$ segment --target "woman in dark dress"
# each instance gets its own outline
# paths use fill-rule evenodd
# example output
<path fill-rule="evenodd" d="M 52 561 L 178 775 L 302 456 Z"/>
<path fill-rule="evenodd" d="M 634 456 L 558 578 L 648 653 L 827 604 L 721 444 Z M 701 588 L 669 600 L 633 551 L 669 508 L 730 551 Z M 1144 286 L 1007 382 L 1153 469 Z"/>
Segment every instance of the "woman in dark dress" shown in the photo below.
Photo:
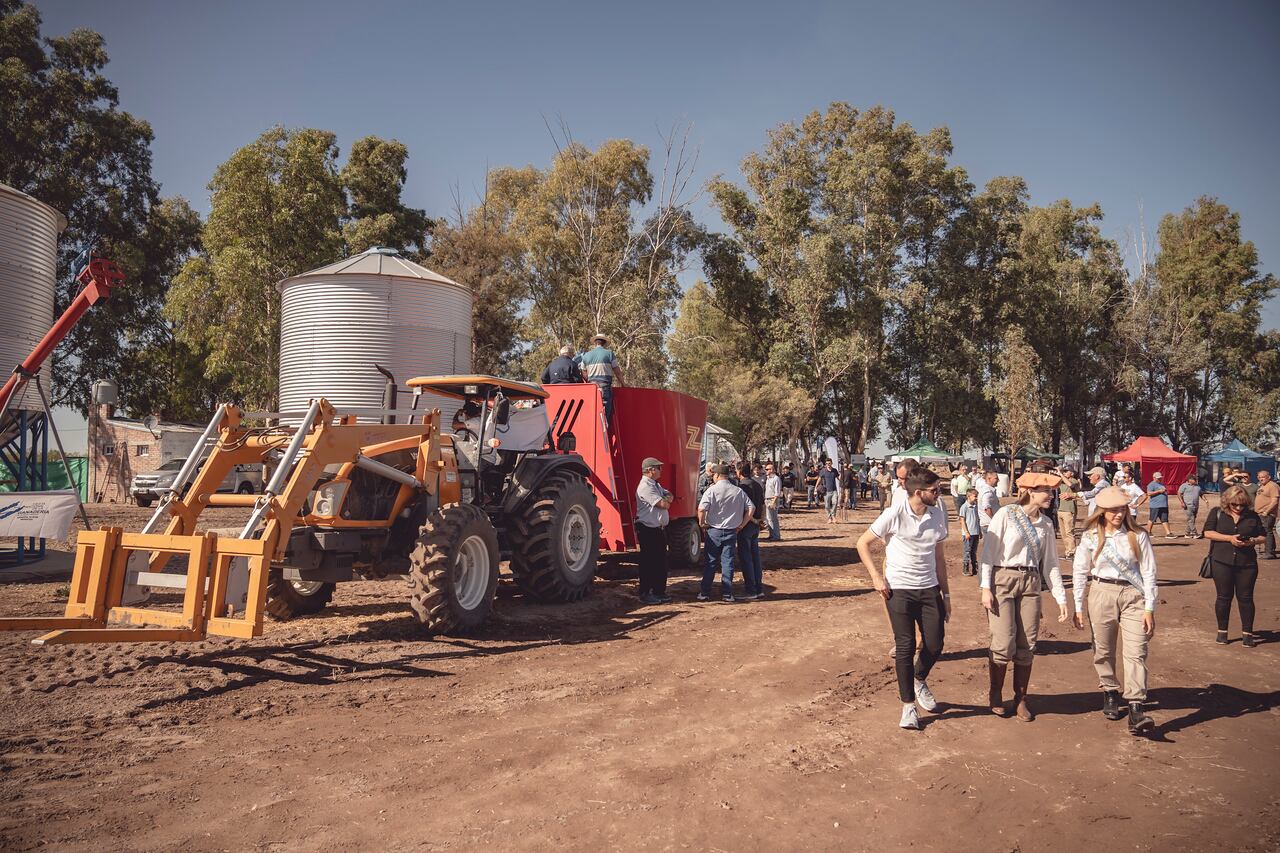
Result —
<path fill-rule="evenodd" d="M 1240 485 L 1233 485 L 1222 493 L 1219 507 L 1210 511 L 1202 535 L 1211 541 L 1210 551 L 1212 574 L 1216 589 L 1215 612 L 1217 623 L 1216 643 L 1228 644 L 1228 624 L 1232 599 L 1236 601 L 1241 621 L 1244 647 L 1255 647 L 1256 638 L 1253 632 L 1255 612 L 1253 593 L 1258 574 L 1256 547 L 1265 540 L 1261 518 L 1252 508 L 1248 493 Z"/>

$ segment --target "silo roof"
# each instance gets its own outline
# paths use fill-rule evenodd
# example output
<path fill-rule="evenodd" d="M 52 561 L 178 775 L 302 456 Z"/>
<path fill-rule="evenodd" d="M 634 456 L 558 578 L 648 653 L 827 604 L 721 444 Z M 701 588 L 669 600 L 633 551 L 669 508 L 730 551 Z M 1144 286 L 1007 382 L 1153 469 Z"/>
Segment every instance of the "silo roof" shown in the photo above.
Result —
<path fill-rule="evenodd" d="M 320 276 L 344 275 L 383 275 L 391 277 L 414 279 L 460 287 L 464 286 L 440 274 L 426 268 L 404 257 L 396 249 L 373 247 L 361 253 L 282 280 L 278 287 L 303 279 L 309 279 Z"/>
<path fill-rule="evenodd" d="M 37 199 L 32 196 L 4 183 L 0 183 L 0 194 L 5 194 L 23 199 L 40 207 L 52 214 L 57 224 L 57 229 L 59 233 L 67 227 L 68 221 L 63 214 L 44 202 Z"/>

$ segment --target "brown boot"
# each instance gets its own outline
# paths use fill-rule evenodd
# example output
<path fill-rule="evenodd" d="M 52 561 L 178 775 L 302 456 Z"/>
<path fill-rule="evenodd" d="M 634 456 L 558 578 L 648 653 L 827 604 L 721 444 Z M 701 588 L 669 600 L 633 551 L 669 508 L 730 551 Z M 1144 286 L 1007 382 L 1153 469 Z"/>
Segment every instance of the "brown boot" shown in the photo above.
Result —
<path fill-rule="evenodd" d="M 1030 678 L 1033 665 L 1029 663 L 1024 665 L 1014 664 L 1014 696 L 1015 712 L 1018 719 L 1025 722 L 1034 721 L 1034 716 L 1026 702 Z"/>
<path fill-rule="evenodd" d="M 989 706 L 992 713 L 1000 717 L 1008 717 L 1008 712 L 1003 703 L 1002 691 L 1007 671 L 1007 664 L 997 664 L 989 657 Z"/>

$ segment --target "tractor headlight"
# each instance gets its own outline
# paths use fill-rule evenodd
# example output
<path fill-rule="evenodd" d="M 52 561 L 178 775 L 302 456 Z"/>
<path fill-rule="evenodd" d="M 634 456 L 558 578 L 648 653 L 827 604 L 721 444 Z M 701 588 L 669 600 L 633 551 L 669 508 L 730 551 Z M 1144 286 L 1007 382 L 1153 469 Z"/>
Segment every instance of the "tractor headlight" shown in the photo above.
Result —
<path fill-rule="evenodd" d="M 349 481 L 334 481 L 318 487 L 315 491 L 312 511 L 316 516 L 333 517 L 337 516 L 349 485 Z"/>

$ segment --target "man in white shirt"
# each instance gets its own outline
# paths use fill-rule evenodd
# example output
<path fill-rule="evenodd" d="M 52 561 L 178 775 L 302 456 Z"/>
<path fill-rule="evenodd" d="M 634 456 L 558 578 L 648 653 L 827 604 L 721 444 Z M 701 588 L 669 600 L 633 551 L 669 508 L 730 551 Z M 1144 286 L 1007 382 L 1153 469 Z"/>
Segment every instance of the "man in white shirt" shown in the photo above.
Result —
<path fill-rule="evenodd" d="M 938 475 L 921 467 L 907 476 L 905 486 L 908 496 L 904 502 L 884 510 L 859 539 L 856 547 L 862 562 L 868 568 L 873 586 L 885 599 L 895 639 L 895 666 L 900 696 L 903 706 L 900 727 L 908 729 L 919 729 L 916 702 L 927 711 L 935 710 L 936 702 L 927 684 L 928 674 L 941 653 L 951 609 L 943 542 L 949 534 L 946 512 L 937 505 L 940 491 Z M 870 550 L 873 540 L 885 545 L 883 573 L 878 570 Z M 918 626 L 921 636 L 921 649 L 916 660 L 916 632 Z"/>
<path fill-rule="evenodd" d="M 639 596 L 642 603 L 647 604 L 669 603 L 672 599 L 666 595 L 667 573 L 667 541 L 665 529 L 669 521 L 669 508 L 673 499 L 673 494 L 659 484 L 662 468 L 662 461 L 649 456 L 642 463 L 642 476 L 637 486 L 635 530 L 640 551 L 639 568 Z"/>
<path fill-rule="evenodd" d="M 1129 507 L 1132 514 L 1136 518 L 1139 505 L 1144 499 L 1146 495 L 1145 491 L 1134 483 L 1130 475 L 1126 472 L 1117 473 L 1116 485 L 1119 486 L 1129 499 Z"/>
<path fill-rule="evenodd" d="M 776 472 L 774 463 L 768 462 L 765 466 L 764 493 L 766 516 L 766 522 L 769 532 L 766 541 L 777 541 L 781 539 L 780 532 L 779 506 L 782 496 L 782 479 Z"/>
<path fill-rule="evenodd" d="M 978 496 L 979 521 L 984 533 L 988 528 L 993 517 L 1000 507 L 1000 503 L 997 488 L 999 479 L 997 473 L 989 471 L 984 476 L 977 484 Z"/>
<path fill-rule="evenodd" d="M 704 569 L 701 588 L 696 600 L 703 601 L 710 600 L 715 572 L 720 569 L 723 601 L 734 602 L 732 581 L 738 534 L 752 519 L 755 507 L 744 491 L 729 480 L 729 467 L 722 463 L 713 468 L 714 483 L 705 492 L 699 502 L 698 513 L 699 524 L 704 532 Z"/>
<path fill-rule="evenodd" d="M 950 491 L 954 501 L 958 519 L 961 508 L 966 501 L 966 495 L 972 484 L 969 477 L 969 469 L 967 465 L 962 464 L 950 481 Z"/>

